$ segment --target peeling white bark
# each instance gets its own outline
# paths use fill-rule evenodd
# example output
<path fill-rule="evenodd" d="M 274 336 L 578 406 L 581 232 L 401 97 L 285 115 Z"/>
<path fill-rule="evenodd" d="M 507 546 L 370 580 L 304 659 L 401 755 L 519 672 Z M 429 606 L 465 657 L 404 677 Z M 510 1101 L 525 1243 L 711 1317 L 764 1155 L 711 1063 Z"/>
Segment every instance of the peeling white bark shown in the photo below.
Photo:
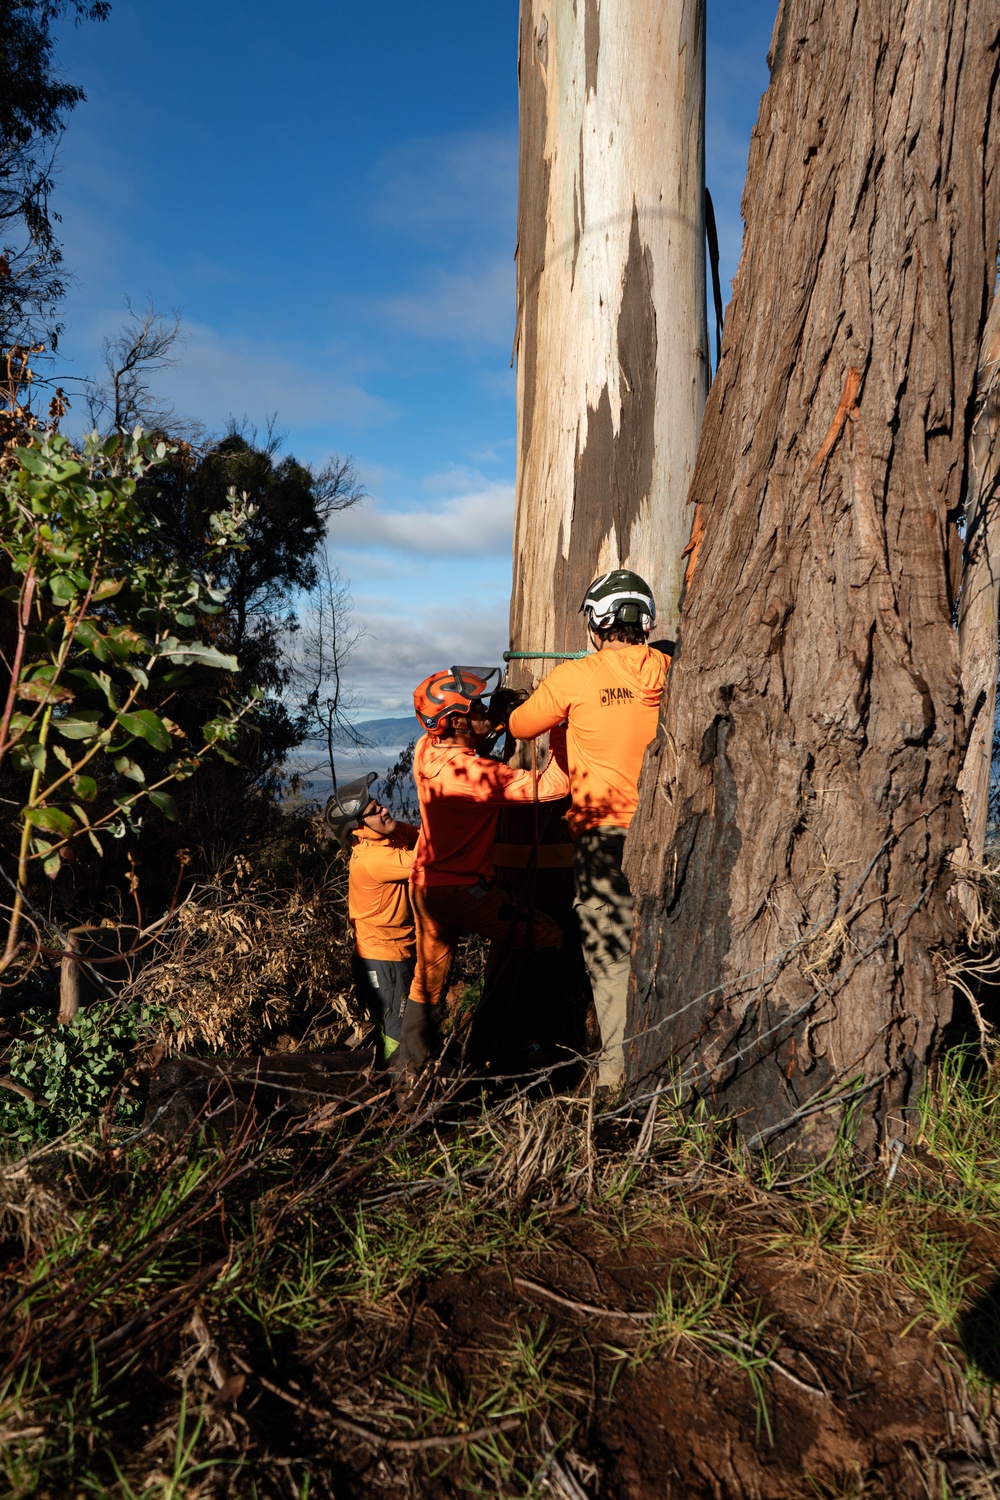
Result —
<path fill-rule="evenodd" d="M 577 609 L 588 581 L 601 569 L 628 565 L 647 577 L 657 596 L 662 634 L 673 634 L 691 520 L 687 497 L 707 389 L 708 347 L 705 308 L 704 197 L 704 5 L 698 0 L 522 0 L 520 51 L 521 129 L 517 324 L 518 462 L 511 633 L 514 650 L 576 649 L 585 644 Z"/>

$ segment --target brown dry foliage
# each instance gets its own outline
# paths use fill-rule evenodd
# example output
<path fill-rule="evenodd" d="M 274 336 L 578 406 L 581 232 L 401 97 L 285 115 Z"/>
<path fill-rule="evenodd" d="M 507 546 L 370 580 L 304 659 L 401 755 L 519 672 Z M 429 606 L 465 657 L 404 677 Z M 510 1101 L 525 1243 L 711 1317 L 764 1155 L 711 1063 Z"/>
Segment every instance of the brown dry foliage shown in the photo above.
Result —
<path fill-rule="evenodd" d="M 157 955 L 130 988 L 148 1007 L 162 1007 L 170 1017 L 159 1024 L 159 1040 L 172 1051 L 203 1045 L 215 1050 L 248 1051 L 259 1045 L 268 1033 L 288 1024 L 291 1018 L 330 1012 L 328 1019 L 352 1026 L 350 961 L 351 937 L 346 918 L 346 862 L 338 856 L 319 874 L 302 874 L 286 889 L 275 889 L 272 881 L 254 873 L 248 860 L 238 857 L 231 869 L 210 886 L 197 888 L 181 906 L 157 946 Z"/>

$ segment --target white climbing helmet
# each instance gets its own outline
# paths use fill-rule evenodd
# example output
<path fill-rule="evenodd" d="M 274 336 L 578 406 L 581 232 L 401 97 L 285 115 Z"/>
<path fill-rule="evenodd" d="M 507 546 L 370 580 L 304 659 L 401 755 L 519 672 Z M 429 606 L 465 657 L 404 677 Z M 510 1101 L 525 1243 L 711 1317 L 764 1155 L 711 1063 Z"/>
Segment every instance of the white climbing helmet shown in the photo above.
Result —
<path fill-rule="evenodd" d="M 644 632 L 648 634 L 656 618 L 655 602 L 650 587 L 638 574 L 626 569 L 616 569 L 601 575 L 590 584 L 580 608 L 586 615 L 589 629 L 607 629 L 614 624 L 640 624 Z"/>

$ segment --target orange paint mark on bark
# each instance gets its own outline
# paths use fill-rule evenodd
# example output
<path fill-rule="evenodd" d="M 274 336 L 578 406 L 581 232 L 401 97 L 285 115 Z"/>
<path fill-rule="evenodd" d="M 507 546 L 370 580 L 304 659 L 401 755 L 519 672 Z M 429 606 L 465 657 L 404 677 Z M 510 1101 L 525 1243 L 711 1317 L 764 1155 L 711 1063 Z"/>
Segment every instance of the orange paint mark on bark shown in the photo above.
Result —
<path fill-rule="evenodd" d="M 803 484 L 807 482 L 821 466 L 833 448 L 848 416 L 853 415 L 856 408 L 856 400 L 861 381 L 859 369 L 849 366 L 843 394 L 836 412 L 819 450 L 811 462 L 803 478 Z"/>
<path fill-rule="evenodd" d="M 692 529 L 691 537 L 681 555 L 688 558 L 684 578 L 684 587 L 685 593 L 690 584 L 697 562 L 698 554 L 704 534 L 704 526 L 701 501 L 696 503 Z"/>

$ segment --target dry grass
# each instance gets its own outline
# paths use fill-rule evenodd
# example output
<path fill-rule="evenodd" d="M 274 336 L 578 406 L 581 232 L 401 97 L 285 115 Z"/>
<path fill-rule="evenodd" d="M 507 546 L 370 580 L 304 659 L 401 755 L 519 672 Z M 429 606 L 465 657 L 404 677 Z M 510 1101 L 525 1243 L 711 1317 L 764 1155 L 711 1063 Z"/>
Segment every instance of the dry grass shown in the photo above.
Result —
<path fill-rule="evenodd" d="M 301 881 L 284 892 L 254 875 L 247 862 L 238 860 L 231 872 L 212 887 L 200 888 L 184 903 L 162 935 L 153 961 L 142 971 L 124 998 L 139 997 L 146 1006 L 166 1012 L 171 1019 L 161 1026 L 159 1039 L 173 1050 L 203 1045 L 215 1050 L 252 1051 L 266 1034 L 284 1026 L 292 1014 L 322 1014 L 347 1026 L 352 1023 L 350 963 L 351 941 L 345 913 L 346 867 L 336 860 L 323 880 Z"/>
<path fill-rule="evenodd" d="M 267 1118 L 216 1103 L 172 1146 L 147 1135 L 123 1145 L 110 1127 L 8 1164 L 0 1178 L 0 1494 L 170 1500 L 300 1500 L 480 1496 L 714 1500 L 864 1500 L 1000 1500 L 1000 1144 L 1000 1062 L 989 1049 L 952 1055 L 924 1100 L 915 1144 L 901 1156 L 862 1160 L 845 1134 L 827 1161 L 810 1171 L 744 1153 L 715 1122 L 684 1117 L 667 1090 L 628 1116 L 595 1116 L 592 1096 L 514 1095 L 488 1106 L 466 1079 L 439 1083 L 416 1114 L 400 1114 L 385 1081 L 359 1071 L 307 1115 L 279 1105 Z M 187 904 L 136 986 L 177 1018 L 171 1044 L 236 1051 L 319 1006 L 349 1024 L 342 869 L 276 896 L 244 868 Z M 836 962 L 835 947 L 810 954 L 815 964 Z"/>
<path fill-rule="evenodd" d="M 203 1497 L 404 1496 L 637 1496 L 664 1440 L 679 1476 L 663 1495 L 995 1496 L 1000 1430 L 991 1373 L 1000 1351 L 987 1320 L 1000 1227 L 1000 1071 L 971 1075 L 955 1061 L 924 1108 L 922 1145 L 895 1170 L 857 1160 L 849 1149 L 797 1186 L 747 1164 L 660 1099 L 657 1111 L 604 1144 L 589 1098 L 513 1098 L 490 1110 L 441 1092 L 420 1119 L 402 1118 L 362 1075 L 337 1116 L 252 1125 L 225 1146 L 195 1134 L 172 1148 L 140 1142 L 123 1152 L 53 1150 L 7 1171 L 33 1227 L 8 1219 L 0 1488 L 15 1496 Z M 788 1450 L 790 1432 L 827 1432 L 829 1449 Z M 919 1455 L 929 1489 L 917 1489 L 907 1444 Z"/>

